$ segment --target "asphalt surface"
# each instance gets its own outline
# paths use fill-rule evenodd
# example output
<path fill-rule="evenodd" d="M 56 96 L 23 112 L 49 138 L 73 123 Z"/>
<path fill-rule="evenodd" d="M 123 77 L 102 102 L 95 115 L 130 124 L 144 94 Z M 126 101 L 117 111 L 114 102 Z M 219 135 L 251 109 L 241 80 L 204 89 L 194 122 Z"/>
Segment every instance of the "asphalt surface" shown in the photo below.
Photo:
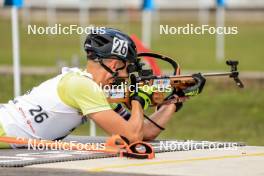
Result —
<path fill-rule="evenodd" d="M 264 169 L 263 165 L 264 161 L 264 147 L 246 146 L 244 147 L 239 147 L 235 149 L 223 150 L 224 149 L 216 150 L 204 150 L 182 151 L 162 153 L 158 153 L 154 159 L 148 160 L 141 160 L 122 158 L 109 158 L 89 160 L 67 162 L 44 164 L 28 166 L 29 168 L 56 169 L 75 169 L 79 171 L 91 172 L 96 172 L 105 176 L 106 172 L 112 172 L 127 175 L 127 173 L 134 174 L 165 175 L 200 176 L 212 176 L 210 175 L 219 176 L 227 175 L 252 176 L 260 176 L 264 175 Z"/>
<path fill-rule="evenodd" d="M 101 173 L 95 172 L 91 172 L 75 170 L 66 169 L 54 169 L 34 168 L 0 168 L 0 176 L 43 176 L 85 176 L 89 175 L 90 176 L 125 176 L 123 175 L 130 176 L 147 176 L 147 174 L 133 174 L 126 173 L 106 172 L 99 172 Z"/>
<path fill-rule="evenodd" d="M 211 175 L 218 176 L 228 175 L 251 176 L 260 176 L 264 175 L 264 169 L 263 165 L 264 161 L 264 147 L 246 146 L 228 150 L 208 150 L 208 149 L 188 151 L 182 151 L 162 153 L 157 153 L 155 159 L 147 160 L 141 160 L 122 158 L 117 157 L 113 158 L 109 158 L 86 160 L 38 164 L 24 167 L 0 168 L 0 175 L 9 176 L 17 175 L 24 176 L 45 176 L 49 175 L 64 176 L 71 176 L 76 175 L 80 176 L 84 175 L 99 176 L 116 176 L 133 175 L 138 176 L 155 175 L 159 176 L 160 175 L 195 176 L 207 176 Z M 10 153 L 11 151 L 6 150 L 6 154 Z M 0 153 L 3 154 L 4 150 Z"/>

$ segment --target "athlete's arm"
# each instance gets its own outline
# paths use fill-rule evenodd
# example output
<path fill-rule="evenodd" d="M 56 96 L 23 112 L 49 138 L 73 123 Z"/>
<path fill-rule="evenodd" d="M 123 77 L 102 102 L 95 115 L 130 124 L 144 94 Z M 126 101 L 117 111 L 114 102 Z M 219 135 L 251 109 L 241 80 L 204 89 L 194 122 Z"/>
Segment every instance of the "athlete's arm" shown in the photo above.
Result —
<path fill-rule="evenodd" d="M 163 127 L 167 126 L 166 125 L 173 116 L 174 113 L 176 109 L 175 105 L 171 104 L 169 105 L 164 105 L 157 111 L 150 116 L 150 118 L 160 126 Z M 153 123 L 146 119 L 144 123 L 144 132 L 143 139 L 147 141 L 148 140 L 154 140 L 162 131 L 162 130 L 153 124 Z"/>
<path fill-rule="evenodd" d="M 159 110 L 154 113 L 149 117 L 160 126 L 165 127 L 168 122 L 172 117 L 173 114 L 175 110 L 175 105 L 165 105 L 161 107 L 160 106 Z M 144 123 L 143 135 L 143 139 L 146 140 L 152 140 L 156 138 L 162 131 L 162 130 L 155 125 L 153 123 L 146 119 Z M 117 104 L 119 105 L 115 105 L 112 107 L 115 112 L 116 112 L 126 120 L 129 120 L 131 116 L 131 113 L 121 104 Z"/>
<path fill-rule="evenodd" d="M 118 134 L 123 136 L 127 138 L 131 142 L 143 139 L 143 128 L 144 122 L 143 111 L 141 105 L 138 101 L 132 100 L 132 105 L 131 118 L 127 121 L 112 109 L 107 101 L 105 96 L 103 92 L 97 84 L 92 80 L 83 76 L 79 76 L 73 74 L 61 80 L 61 84 L 59 86 L 59 94 L 62 100 L 68 105 L 75 108 L 85 116 L 93 120 L 105 131 L 110 134 Z"/>
<path fill-rule="evenodd" d="M 108 110 L 89 114 L 89 118 L 91 118 L 98 125 L 108 133 L 111 134 L 119 134 L 125 137 L 131 142 L 137 141 L 139 140 L 143 140 L 143 134 L 144 120 L 142 107 L 138 101 L 132 100 L 131 104 L 132 104 L 131 116 L 130 116 L 129 120 L 126 120 L 113 110 Z"/>

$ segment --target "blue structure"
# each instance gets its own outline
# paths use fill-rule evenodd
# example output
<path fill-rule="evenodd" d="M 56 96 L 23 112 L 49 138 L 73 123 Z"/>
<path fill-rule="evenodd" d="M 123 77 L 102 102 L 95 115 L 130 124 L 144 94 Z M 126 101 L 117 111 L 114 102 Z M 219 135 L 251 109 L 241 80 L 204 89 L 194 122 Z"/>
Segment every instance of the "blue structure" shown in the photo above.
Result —
<path fill-rule="evenodd" d="M 22 7 L 23 5 L 23 0 L 5 0 L 4 3 L 5 6 L 11 6 Z"/>
<path fill-rule="evenodd" d="M 217 6 L 222 7 L 226 6 L 225 5 L 225 0 L 216 0 L 217 2 Z"/>
<path fill-rule="evenodd" d="M 145 10 L 153 10 L 154 8 L 154 0 L 143 0 L 143 2 L 142 9 Z"/>

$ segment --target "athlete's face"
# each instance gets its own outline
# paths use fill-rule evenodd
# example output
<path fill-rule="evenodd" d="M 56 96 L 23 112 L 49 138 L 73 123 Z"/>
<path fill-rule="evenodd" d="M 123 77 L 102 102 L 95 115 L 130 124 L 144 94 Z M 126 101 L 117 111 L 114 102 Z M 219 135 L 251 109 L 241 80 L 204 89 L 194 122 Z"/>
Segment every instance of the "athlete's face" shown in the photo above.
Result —
<path fill-rule="evenodd" d="M 116 70 L 118 73 L 118 77 L 128 77 L 127 69 L 127 65 L 126 63 L 125 68 L 124 65 L 124 63 L 122 61 L 114 59 L 111 60 L 106 64 L 109 68 L 115 72 Z M 114 78 L 112 76 L 109 72 L 107 72 L 106 79 L 106 84 L 112 84 L 114 82 Z M 123 67 L 124 67 L 124 68 L 122 69 L 118 69 L 121 68 Z"/>

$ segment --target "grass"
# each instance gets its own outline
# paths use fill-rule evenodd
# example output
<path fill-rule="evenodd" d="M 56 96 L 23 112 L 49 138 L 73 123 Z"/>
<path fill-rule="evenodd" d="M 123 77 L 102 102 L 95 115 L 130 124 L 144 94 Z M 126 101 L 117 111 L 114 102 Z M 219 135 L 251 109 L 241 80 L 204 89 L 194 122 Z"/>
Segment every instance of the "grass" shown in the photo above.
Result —
<path fill-rule="evenodd" d="M 192 140 L 211 140 L 234 141 L 243 141 L 251 145 L 264 145 L 264 120 L 263 116 L 264 110 L 262 106 L 264 103 L 264 95 L 259 87 L 253 85 L 249 85 L 243 90 L 236 88 L 233 84 L 226 87 L 218 83 L 208 81 L 207 86 L 202 94 L 186 102 L 182 110 L 176 113 L 160 137 L 161 138 L 194 139 Z M 37 85 L 52 76 L 23 76 L 22 83 L 23 92 Z M 12 87 L 0 86 L 0 102 L 7 102 L 12 96 Z M 89 125 L 86 124 L 75 130 L 73 134 L 84 135 L 89 135 Z M 0 80 L 0 85 L 12 85 L 12 80 L 11 76 L 2 76 Z M 98 128 L 98 134 L 102 135 L 104 134 L 102 130 Z"/>
<path fill-rule="evenodd" d="M 221 62 L 217 62 L 215 58 L 215 35 L 160 35 L 153 32 L 152 50 L 175 58 L 181 65 L 184 69 L 205 70 L 225 69 L 225 65 Z M 27 27 L 20 25 L 21 47 L 21 59 L 22 65 L 43 66 L 53 66 L 56 64 L 56 60 L 61 59 L 66 60 L 68 63 L 73 55 L 77 55 L 82 58 L 85 58 L 82 49 L 80 49 L 80 36 L 76 35 L 58 35 L 54 36 L 44 35 L 27 35 Z M 264 71 L 263 62 L 264 53 L 262 51 L 262 44 L 264 40 L 264 23 L 248 24 L 243 23 L 239 24 L 229 23 L 228 26 L 238 26 L 239 31 L 238 35 L 229 35 L 225 36 L 226 42 L 225 48 L 226 52 L 226 59 L 235 59 L 241 61 L 240 66 L 241 70 L 258 71 Z M 5 19 L 0 18 L 1 26 L 2 36 L 0 47 L 2 51 L 0 54 L 0 64 L 12 64 L 11 30 L 10 21 Z M 135 33 L 140 37 L 141 25 L 135 21 L 134 23 L 129 25 L 129 28 L 121 24 L 107 25 L 108 26 L 122 29 L 130 34 Z M 186 21 L 186 23 L 161 21 L 161 24 L 168 24 L 171 26 L 184 26 L 188 23 L 195 23 L 191 21 Z M 92 23 L 103 27 L 104 23 L 99 23 L 93 20 Z M 43 23 L 35 23 L 39 26 L 47 26 Z M 158 31 L 159 27 L 155 26 L 153 31 Z M 64 23 L 62 25 L 68 25 L 70 24 Z M 81 61 L 84 63 L 85 59 Z"/>
<path fill-rule="evenodd" d="M 263 136 L 264 138 L 263 108 L 260 106 L 264 104 L 264 95 L 260 93 L 258 88 L 247 88 L 244 90 L 237 90 L 236 88 L 232 88 L 223 90 L 218 89 L 216 85 L 208 85 L 204 91 L 204 93 L 186 103 L 184 109 L 175 115 L 174 119 L 168 125 L 168 131 L 161 136 L 167 138 L 174 137 L 184 139 L 211 140 L 243 141 L 244 141 L 252 145 L 264 145 Z"/>

